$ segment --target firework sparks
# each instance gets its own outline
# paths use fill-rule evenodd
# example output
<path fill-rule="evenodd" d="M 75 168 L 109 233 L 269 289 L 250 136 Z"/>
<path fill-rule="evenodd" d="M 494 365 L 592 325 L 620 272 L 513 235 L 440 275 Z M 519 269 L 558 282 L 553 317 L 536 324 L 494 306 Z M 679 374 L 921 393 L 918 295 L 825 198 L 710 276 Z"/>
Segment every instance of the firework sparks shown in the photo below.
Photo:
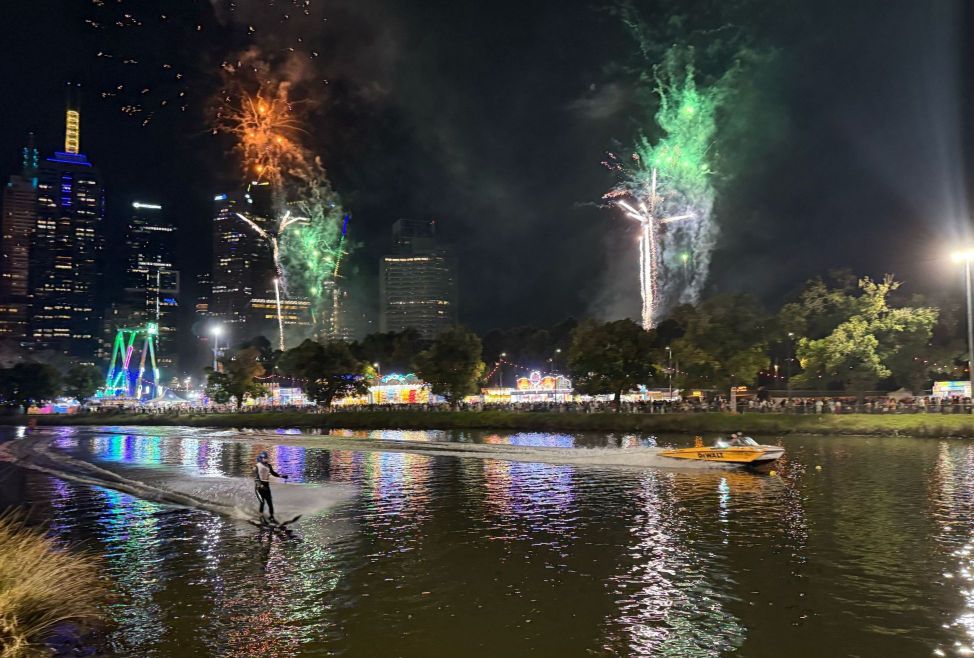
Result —
<path fill-rule="evenodd" d="M 645 201 L 641 202 L 638 210 L 625 201 L 615 201 L 616 205 L 625 211 L 629 217 L 639 222 L 641 226 L 639 246 L 639 261 L 640 289 L 642 301 L 641 323 L 644 329 L 651 329 L 654 325 L 654 311 L 657 306 L 659 285 L 658 274 L 660 268 L 659 261 L 659 246 L 658 237 L 664 224 L 692 218 L 693 213 L 663 217 L 657 216 L 657 207 L 663 201 L 657 192 L 657 173 L 654 168 L 651 175 L 651 183 L 644 195 Z"/>
<path fill-rule="evenodd" d="M 345 248 L 344 235 L 347 219 L 319 158 L 311 154 L 301 141 L 305 134 L 294 103 L 288 99 L 289 83 L 264 80 L 255 94 L 246 94 L 240 81 L 235 80 L 230 93 L 225 95 L 216 117 L 215 130 L 226 132 L 236 139 L 236 150 L 242 157 L 245 180 L 255 180 L 270 187 L 273 219 L 253 217 L 246 213 L 236 213 L 246 226 L 267 244 L 272 254 L 275 273 L 275 294 L 279 298 L 305 298 L 311 302 L 311 313 L 316 335 L 326 334 L 325 327 L 332 325 L 334 286 L 328 285 L 337 278 L 338 266 Z M 239 68 L 227 72 L 237 74 Z"/>
<path fill-rule="evenodd" d="M 305 152 L 297 137 L 301 131 L 299 122 L 295 117 L 294 108 L 288 97 L 288 84 L 280 83 L 275 90 L 266 84 L 253 96 L 241 92 L 228 94 L 224 100 L 224 107 L 217 112 L 217 130 L 228 132 L 234 136 L 246 170 L 251 177 L 268 182 L 277 190 L 284 186 L 284 177 L 291 170 L 299 171 L 307 168 Z"/>
<path fill-rule="evenodd" d="M 657 69 L 657 93 L 660 103 L 654 119 L 664 135 L 654 143 L 644 135 L 638 139 L 630 163 L 626 164 L 614 154 L 609 154 L 605 165 L 623 180 L 604 196 L 641 224 L 639 268 L 642 303 L 641 322 L 646 329 L 654 326 L 654 313 L 676 299 L 688 302 L 695 301 L 706 278 L 710 255 L 716 236 L 716 227 L 711 217 L 714 198 L 710 161 L 716 127 L 715 114 L 722 94 L 719 89 L 702 90 L 697 88 L 691 66 L 680 64 L 677 54 L 673 50 Z M 679 220 L 691 220 L 673 225 L 664 243 L 660 240 L 665 226 Z M 627 198 L 635 200 L 635 206 L 623 200 Z M 692 268 L 687 255 L 693 253 Z"/>

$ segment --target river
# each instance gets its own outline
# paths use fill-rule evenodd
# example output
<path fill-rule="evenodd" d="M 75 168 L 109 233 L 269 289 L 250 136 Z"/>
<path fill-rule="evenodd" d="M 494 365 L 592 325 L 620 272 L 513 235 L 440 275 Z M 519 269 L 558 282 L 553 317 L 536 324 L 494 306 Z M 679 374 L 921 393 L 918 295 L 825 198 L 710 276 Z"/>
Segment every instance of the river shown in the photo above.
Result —
<path fill-rule="evenodd" d="M 117 624 L 107 638 L 110 655 L 170 658 L 197 656 L 495 657 L 500 656 L 727 656 L 772 657 L 969 655 L 974 637 L 974 441 L 904 438 L 784 437 L 787 455 L 776 476 L 733 471 L 636 468 L 586 462 L 586 457 L 614 450 L 637 452 L 654 439 L 634 436 L 450 432 L 333 432 L 335 437 L 183 428 L 102 428 L 42 429 L 57 455 L 116 474 L 134 487 L 174 489 L 237 510 L 237 514 L 161 503 L 110 488 L 0 463 L 0 507 L 21 506 L 59 538 L 100 555 L 120 595 L 110 614 Z M 292 540 L 269 535 L 239 519 L 254 506 L 247 474 L 260 449 L 292 479 L 273 488 L 281 519 L 303 511 Z M 506 460 L 508 446 L 526 447 L 544 458 L 544 448 L 580 451 L 572 464 Z M 478 447 L 474 456 L 428 452 L 451 442 Z M 0 441 L 26 442 L 24 429 L 0 429 Z M 686 444 L 678 437 L 661 437 L 659 444 Z"/>

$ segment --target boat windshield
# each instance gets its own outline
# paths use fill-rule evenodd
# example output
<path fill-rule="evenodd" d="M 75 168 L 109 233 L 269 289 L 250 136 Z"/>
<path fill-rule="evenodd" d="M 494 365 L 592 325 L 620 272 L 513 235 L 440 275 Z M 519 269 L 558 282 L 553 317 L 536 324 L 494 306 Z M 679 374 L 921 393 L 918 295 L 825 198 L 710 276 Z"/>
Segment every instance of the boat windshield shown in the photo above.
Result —
<path fill-rule="evenodd" d="M 746 446 L 756 446 L 760 445 L 752 438 L 748 437 L 738 437 L 730 440 L 723 438 L 718 438 L 714 443 L 713 447 L 718 448 L 724 448 Z"/>

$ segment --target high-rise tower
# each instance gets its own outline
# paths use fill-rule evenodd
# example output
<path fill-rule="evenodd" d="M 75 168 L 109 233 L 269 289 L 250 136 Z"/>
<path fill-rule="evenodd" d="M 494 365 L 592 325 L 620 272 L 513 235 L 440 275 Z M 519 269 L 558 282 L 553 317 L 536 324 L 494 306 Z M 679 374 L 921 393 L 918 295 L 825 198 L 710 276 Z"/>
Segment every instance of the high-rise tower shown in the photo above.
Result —
<path fill-rule="evenodd" d="M 21 172 L 10 177 L 4 189 L 3 202 L 3 217 L 0 226 L 0 337 L 22 342 L 27 338 L 29 301 L 28 277 L 30 245 L 37 216 L 37 186 L 38 152 L 34 145 L 33 134 L 29 134 L 27 145 L 23 149 Z"/>
<path fill-rule="evenodd" d="M 127 230 L 123 296 L 125 305 L 132 309 L 128 325 L 137 326 L 151 322 L 158 324 L 158 361 L 160 366 L 170 368 L 175 364 L 176 348 L 174 341 L 176 329 L 180 276 L 174 265 L 176 227 L 165 218 L 163 206 L 136 200 L 132 205 L 132 215 Z"/>
<path fill-rule="evenodd" d="M 252 271 L 261 260 L 261 246 L 258 236 L 248 229 L 236 214 L 244 205 L 224 193 L 214 198 L 212 285 L 208 312 L 216 319 L 236 327 L 230 329 L 236 340 L 240 335 L 240 329 L 245 325 L 250 302 L 254 295 Z"/>
<path fill-rule="evenodd" d="M 234 343 L 261 335 L 276 343 L 283 334 L 293 338 L 306 336 L 311 332 L 310 302 L 306 298 L 284 295 L 274 261 L 272 244 L 264 233 L 275 231 L 272 189 L 268 183 L 253 182 L 248 187 L 241 201 L 222 194 L 215 197 L 213 244 L 212 290 L 207 311 L 216 321 L 226 323 Z M 242 213 L 249 221 L 240 218 Z"/>
<path fill-rule="evenodd" d="M 415 329 L 426 339 L 433 339 L 440 333 L 456 324 L 457 284 L 455 264 L 449 249 L 436 241 L 434 222 L 401 219 L 393 224 L 394 255 L 383 257 L 380 264 L 380 331 L 385 332 Z"/>
<path fill-rule="evenodd" d="M 104 218 L 104 195 L 101 176 L 80 150 L 80 113 L 72 108 L 66 112 L 65 149 L 40 163 L 37 173 L 37 214 L 31 243 L 27 283 L 30 300 L 29 338 L 37 349 L 50 349 L 64 352 L 88 361 L 93 360 L 98 323 L 95 307 L 97 233 Z"/>

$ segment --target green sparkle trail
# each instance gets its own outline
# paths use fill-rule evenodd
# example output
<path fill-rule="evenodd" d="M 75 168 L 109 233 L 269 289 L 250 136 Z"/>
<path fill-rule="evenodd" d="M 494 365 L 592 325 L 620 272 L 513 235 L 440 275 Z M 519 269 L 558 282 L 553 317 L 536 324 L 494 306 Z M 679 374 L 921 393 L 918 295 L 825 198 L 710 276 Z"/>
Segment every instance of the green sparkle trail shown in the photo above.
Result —
<path fill-rule="evenodd" d="M 302 296 L 310 299 L 316 334 L 324 338 L 334 326 L 337 309 L 337 280 L 339 264 L 344 254 L 348 218 L 326 178 L 321 177 L 305 187 L 303 194 L 289 205 L 294 216 L 302 218 L 285 231 L 280 239 L 281 257 L 281 266 L 286 275 L 289 294 Z"/>

